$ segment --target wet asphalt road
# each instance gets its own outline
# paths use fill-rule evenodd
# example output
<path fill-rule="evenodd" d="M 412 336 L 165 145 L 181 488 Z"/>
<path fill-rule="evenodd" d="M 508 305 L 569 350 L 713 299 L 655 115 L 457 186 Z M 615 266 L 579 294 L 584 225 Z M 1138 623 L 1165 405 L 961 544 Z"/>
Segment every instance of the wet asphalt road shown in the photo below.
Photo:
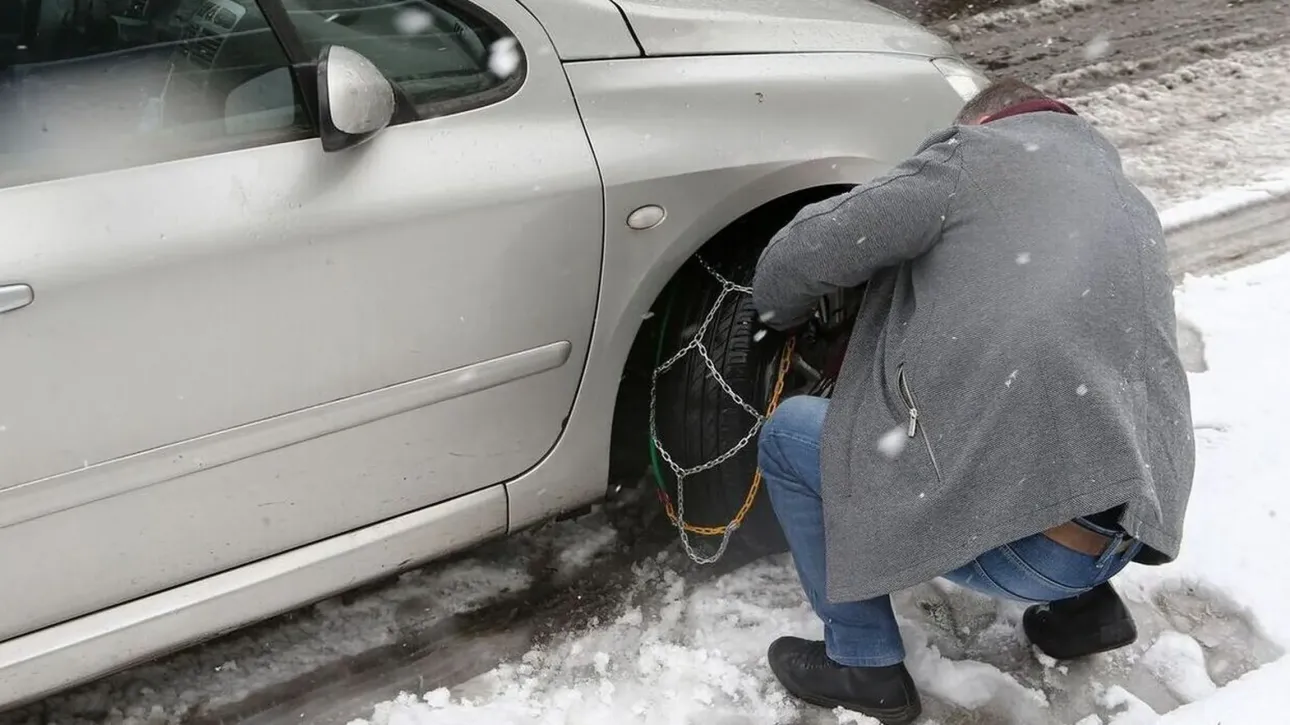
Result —
<path fill-rule="evenodd" d="M 278 725 L 282 723 L 343 723 L 370 713 L 371 704 L 406 689 L 420 691 L 459 683 L 521 654 L 553 634 L 586 627 L 624 607 L 633 563 L 660 556 L 696 581 L 720 575 L 720 568 L 693 569 L 672 545 L 671 532 L 659 525 L 657 506 L 650 500 L 623 503 L 608 512 L 616 538 L 574 574 L 559 573 L 557 543 L 536 533 L 494 543 L 418 574 L 430 578 L 466 560 L 504 562 L 527 585 L 501 591 L 457 611 L 435 612 L 403 602 L 377 644 L 318 658 L 318 666 L 282 663 L 278 677 L 220 675 L 231 685 L 216 696 L 197 680 L 245 655 L 259 641 L 268 649 L 282 649 L 323 626 L 319 607 L 306 609 L 56 697 L 1 715 L 0 725 L 75 724 L 109 722 Z M 922 20 L 991 73 L 1015 74 L 1067 97 L 1164 73 L 1182 64 L 1236 50 L 1280 45 L 1290 40 L 1290 0 L 1072 0 L 1034 4 L 1011 0 L 968 3 L 934 0 L 885 0 L 881 3 Z M 1290 205 L 1280 204 L 1253 210 L 1170 236 L 1176 273 L 1225 269 L 1290 248 Z M 362 626 L 364 596 L 380 601 L 389 581 L 337 599 L 331 611 L 353 609 L 354 626 Z M 989 9 L 987 17 L 971 15 Z"/>

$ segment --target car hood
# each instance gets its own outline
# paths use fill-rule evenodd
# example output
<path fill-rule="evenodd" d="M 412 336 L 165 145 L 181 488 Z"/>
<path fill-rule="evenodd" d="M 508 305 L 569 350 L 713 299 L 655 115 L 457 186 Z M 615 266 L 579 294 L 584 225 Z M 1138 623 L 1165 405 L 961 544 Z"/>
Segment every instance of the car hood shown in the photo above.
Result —
<path fill-rule="evenodd" d="M 932 57 L 954 54 L 949 44 L 906 18 L 865 0 L 614 0 L 630 24 L 647 56 L 717 54 L 815 52 L 896 52 Z"/>

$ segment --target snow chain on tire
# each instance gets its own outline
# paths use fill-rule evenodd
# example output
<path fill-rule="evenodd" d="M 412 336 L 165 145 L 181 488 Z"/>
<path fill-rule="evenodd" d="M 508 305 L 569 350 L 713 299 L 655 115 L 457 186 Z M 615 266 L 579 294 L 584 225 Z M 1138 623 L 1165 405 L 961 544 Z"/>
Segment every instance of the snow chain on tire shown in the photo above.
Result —
<path fill-rule="evenodd" d="M 781 353 L 775 385 L 764 415 L 735 392 L 718 370 L 702 340 L 723 302 L 732 294 L 751 294 L 751 288 L 728 280 L 702 259 L 698 258 L 699 264 L 719 282 L 722 289 L 692 339 L 653 371 L 650 393 L 649 428 L 652 445 L 676 477 L 676 509 L 665 492 L 660 493 L 668 516 L 677 529 L 683 546 L 688 556 L 698 564 L 712 564 L 724 555 L 731 537 L 741 524 L 754 503 L 761 484 L 761 470 L 757 469 L 743 504 L 730 523 L 719 527 L 701 527 L 686 523 L 684 519 L 685 509 L 684 483 L 686 478 L 717 467 L 737 454 L 757 437 L 762 425 L 780 401 L 794 352 L 794 339 L 790 337 Z M 656 418 L 658 381 L 662 375 L 692 351 L 700 356 L 708 372 L 728 397 L 753 417 L 754 421 L 749 431 L 732 447 L 709 461 L 687 468 L 680 466 L 663 446 L 658 433 Z M 701 555 L 691 543 L 690 534 L 722 537 L 716 552 L 709 556 Z"/>

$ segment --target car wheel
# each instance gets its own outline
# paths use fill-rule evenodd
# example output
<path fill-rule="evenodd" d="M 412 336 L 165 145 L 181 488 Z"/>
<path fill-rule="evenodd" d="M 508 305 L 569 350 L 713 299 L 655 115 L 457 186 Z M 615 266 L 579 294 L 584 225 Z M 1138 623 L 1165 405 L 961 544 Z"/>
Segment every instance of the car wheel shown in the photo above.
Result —
<path fill-rule="evenodd" d="M 686 476 L 684 483 L 684 521 L 692 527 L 721 529 L 732 521 L 744 505 L 757 470 L 756 419 L 733 398 L 710 371 L 698 349 L 689 350 L 658 378 L 655 406 L 657 440 L 680 468 L 691 468 L 716 459 L 737 448 L 721 465 Z M 710 314 L 711 318 L 700 340 L 713 365 L 733 393 L 764 415 L 773 393 L 783 349 L 777 337 L 757 338 L 757 314 L 750 295 L 740 291 L 723 292 L 722 278 L 742 287 L 751 283 L 759 246 L 708 262 L 695 260 L 688 264 L 664 309 L 656 366 L 666 362 L 692 341 Z M 828 337 L 799 340 L 800 354 L 787 377 L 782 399 L 797 394 L 827 394 L 827 381 L 813 372 L 828 367 L 830 349 L 836 357 L 844 347 L 858 293 L 849 291 L 832 299 L 833 313 L 824 318 Z M 724 553 L 741 563 L 788 550 L 763 484 Z M 652 449 L 653 477 L 668 501 L 678 504 L 677 476 L 665 456 Z M 714 556 L 722 536 L 691 534 L 690 539 L 702 557 Z"/>

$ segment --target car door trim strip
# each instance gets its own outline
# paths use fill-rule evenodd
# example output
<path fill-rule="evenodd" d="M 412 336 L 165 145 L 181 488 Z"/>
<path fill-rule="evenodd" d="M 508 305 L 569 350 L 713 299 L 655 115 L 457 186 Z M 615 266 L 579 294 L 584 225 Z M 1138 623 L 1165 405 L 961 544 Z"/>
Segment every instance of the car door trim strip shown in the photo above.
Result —
<path fill-rule="evenodd" d="M 560 341 L 321 404 L 121 457 L 0 490 L 0 529 L 16 524 L 182 477 L 445 401 L 476 393 L 561 367 L 569 360 L 573 348 L 569 341 Z"/>
<path fill-rule="evenodd" d="M 16 706 L 113 670 L 237 628 L 275 613 L 290 611 L 304 601 L 320 599 L 362 583 L 387 576 L 506 532 L 507 500 L 503 485 L 493 486 L 276 555 L 0 643 L 0 681 L 10 690 L 0 695 L 0 702 L 14 690 L 29 695 L 5 706 Z"/>

